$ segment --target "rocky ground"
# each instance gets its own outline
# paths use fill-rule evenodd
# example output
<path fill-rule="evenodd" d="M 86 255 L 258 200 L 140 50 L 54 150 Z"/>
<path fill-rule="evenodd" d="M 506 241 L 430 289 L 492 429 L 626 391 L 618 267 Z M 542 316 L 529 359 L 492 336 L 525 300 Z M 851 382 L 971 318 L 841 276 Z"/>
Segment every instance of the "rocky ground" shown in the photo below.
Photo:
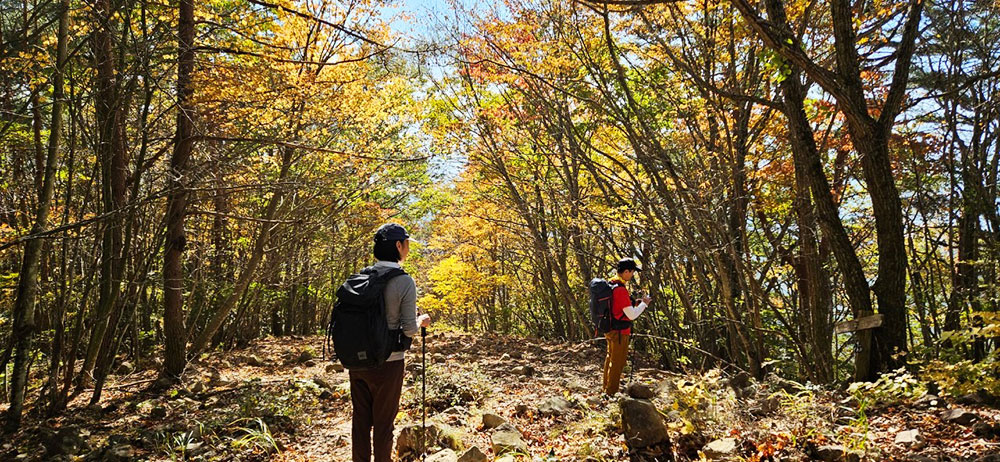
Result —
<path fill-rule="evenodd" d="M 956 401 L 927 396 L 891 405 L 809 387 L 774 377 L 757 383 L 744 374 L 726 376 L 718 370 L 684 376 L 650 368 L 638 368 L 625 394 L 609 400 L 599 397 L 601 343 L 583 343 L 570 345 L 518 338 L 437 331 L 428 336 L 427 399 L 429 462 L 505 460 L 601 461 L 718 460 L 777 461 L 837 460 L 958 461 L 1000 462 L 1000 415 L 988 397 L 970 395 Z M 153 371 L 133 372 L 128 364 L 122 366 L 98 406 L 86 406 L 89 394 L 78 397 L 64 416 L 45 420 L 30 415 L 22 431 L 0 442 L 0 460 L 208 460 L 350 461 L 350 405 L 346 371 L 320 358 L 322 338 L 265 339 L 245 350 L 207 356 L 191 367 L 181 384 L 161 393 L 146 391 L 153 378 Z M 418 341 L 409 357 L 402 407 L 397 420 L 397 447 L 402 458 L 413 459 L 420 450 L 421 390 Z"/>

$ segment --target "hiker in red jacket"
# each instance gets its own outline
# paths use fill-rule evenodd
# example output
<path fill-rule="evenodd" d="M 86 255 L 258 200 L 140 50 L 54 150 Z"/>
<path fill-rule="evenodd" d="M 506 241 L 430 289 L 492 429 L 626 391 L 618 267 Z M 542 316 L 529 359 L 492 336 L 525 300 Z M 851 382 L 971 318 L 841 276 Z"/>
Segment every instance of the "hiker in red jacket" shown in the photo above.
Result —
<path fill-rule="evenodd" d="M 619 391 L 621 377 L 628 351 L 629 339 L 631 332 L 631 321 L 636 319 L 647 307 L 651 300 L 648 295 L 644 296 L 637 305 L 633 301 L 625 284 L 633 278 L 641 269 L 632 258 L 623 258 L 617 264 L 617 276 L 608 281 L 615 286 L 612 293 L 611 315 L 613 320 L 627 321 L 627 327 L 610 331 L 605 334 L 608 343 L 608 347 L 603 370 L 603 382 L 602 391 L 610 397 Z"/>

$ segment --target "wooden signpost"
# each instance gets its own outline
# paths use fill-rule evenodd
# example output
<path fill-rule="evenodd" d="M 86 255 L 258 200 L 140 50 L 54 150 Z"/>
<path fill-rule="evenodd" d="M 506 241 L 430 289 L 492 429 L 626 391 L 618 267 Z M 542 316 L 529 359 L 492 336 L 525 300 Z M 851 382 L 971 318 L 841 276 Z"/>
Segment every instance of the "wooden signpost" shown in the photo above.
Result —
<path fill-rule="evenodd" d="M 876 328 L 882 325 L 883 321 L 883 314 L 874 314 L 868 311 L 862 313 L 853 320 L 837 323 L 834 328 L 836 334 L 853 332 L 857 332 L 858 347 L 856 351 L 854 380 L 859 381 L 863 381 L 868 379 L 871 365 L 872 343 L 872 329 Z"/>
<path fill-rule="evenodd" d="M 883 314 L 875 314 L 869 316 L 863 317 L 848 321 L 837 323 L 835 326 L 835 333 L 839 334 L 864 330 L 880 327 L 883 322 Z"/>

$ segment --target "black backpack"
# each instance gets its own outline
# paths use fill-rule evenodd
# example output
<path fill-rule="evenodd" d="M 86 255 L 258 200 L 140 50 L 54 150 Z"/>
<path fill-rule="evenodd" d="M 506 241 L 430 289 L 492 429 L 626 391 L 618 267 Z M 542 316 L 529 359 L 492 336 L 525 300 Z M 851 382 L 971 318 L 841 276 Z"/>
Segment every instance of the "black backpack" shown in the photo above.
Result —
<path fill-rule="evenodd" d="M 622 330 L 631 327 L 632 321 L 626 319 L 615 319 L 612 315 L 612 310 L 613 290 L 620 284 L 613 284 L 605 279 L 595 278 L 589 283 L 590 301 L 590 311 L 591 317 L 595 330 L 595 335 L 601 335 L 614 330 Z"/>
<path fill-rule="evenodd" d="M 386 316 L 383 292 L 388 282 L 395 277 L 406 274 L 401 268 L 392 268 L 381 274 L 373 267 L 367 267 L 358 274 L 351 275 L 336 292 L 337 300 L 332 311 L 327 332 L 327 343 L 333 343 L 333 360 L 339 360 L 345 368 L 355 370 L 373 369 L 384 364 L 393 351 L 402 351 L 408 349 L 412 340 L 404 334 L 401 329 L 389 329 Z"/>

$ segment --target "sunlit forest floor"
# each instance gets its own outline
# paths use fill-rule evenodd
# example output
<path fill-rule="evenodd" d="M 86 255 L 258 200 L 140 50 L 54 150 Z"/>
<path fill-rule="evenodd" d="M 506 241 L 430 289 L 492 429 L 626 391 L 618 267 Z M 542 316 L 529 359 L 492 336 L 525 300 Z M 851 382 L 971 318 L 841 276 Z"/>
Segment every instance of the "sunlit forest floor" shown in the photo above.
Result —
<path fill-rule="evenodd" d="M 999 461 L 1000 454 L 1000 412 L 983 404 L 962 404 L 929 398 L 881 404 L 772 377 L 760 382 L 716 370 L 683 376 L 658 370 L 640 360 L 636 373 L 624 375 L 638 385 L 628 393 L 646 395 L 664 417 L 670 442 L 630 449 L 623 435 L 619 399 L 604 400 L 599 397 L 602 344 L 589 342 L 571 345 L 528 339 L 438 331 L 427 337 L 427 422 L 437 428 L 428 460 L 449 461 L 477 446 L 487 458 L 466 457 L 460 460 L 537 460 L 582 461 L 675 460 L 826 460 Z M 123 363 L 98 406 L 87 406 L 89 392 L 78 396 L 64 416 L 46 421 L 31 413 L 22 431 L 0 445 L 0 460 L 211 460 L 350 461 L 350 403 L 347 372 L 321 358 L 323 339 L 313 338 L 268 338 L 239 351 L 209 354 L 190 368 L 181 384 L 162 392 L 148 391 L 155 378 L 154 370 Z M 407 426 L 421 423 L 420 342 L 409 353 L 402 408 L 397 419 L 397 442 L 408 459 L 413 438 Z M 518 432 L 531 458 L 520 455 L 496 458 L 493 448 L 497 424 L 504 420 Z"/>

